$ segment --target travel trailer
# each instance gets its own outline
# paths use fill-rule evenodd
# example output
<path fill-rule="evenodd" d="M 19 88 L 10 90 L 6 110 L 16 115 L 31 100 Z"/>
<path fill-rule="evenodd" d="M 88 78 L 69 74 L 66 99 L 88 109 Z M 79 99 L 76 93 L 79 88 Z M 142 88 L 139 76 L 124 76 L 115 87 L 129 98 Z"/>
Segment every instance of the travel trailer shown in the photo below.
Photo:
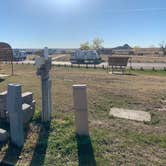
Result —
<path fill-rule="evenodd" d="M 77 50 L 71 54 L 71 56 L 70 60 L 72 64 L 99 64 L 101 62 L 101 58 L 99 54 L 98 54 L 96 50 Z"/>

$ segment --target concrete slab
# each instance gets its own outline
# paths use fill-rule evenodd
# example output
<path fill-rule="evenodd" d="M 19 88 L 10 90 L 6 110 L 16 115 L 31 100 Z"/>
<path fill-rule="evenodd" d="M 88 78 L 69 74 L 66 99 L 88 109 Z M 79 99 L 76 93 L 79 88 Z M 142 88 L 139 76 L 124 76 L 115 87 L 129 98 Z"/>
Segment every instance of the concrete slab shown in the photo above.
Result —
<path fill-rule="evenodd" d="M 9 138 L 9 135 L 7 131 L 0 128 L 0 142 L 4 142 L 8 140 L 7 139 Z"/>
<path fill-rule="evenodd" d="M 149 112 L 134 110 L 125 109 L 121 108 L 111 108 L 110 111 L 109 116 L 111 116 L 121 118 L 132 120 L 139 121 L 151 121 L 151 116 Z"/>

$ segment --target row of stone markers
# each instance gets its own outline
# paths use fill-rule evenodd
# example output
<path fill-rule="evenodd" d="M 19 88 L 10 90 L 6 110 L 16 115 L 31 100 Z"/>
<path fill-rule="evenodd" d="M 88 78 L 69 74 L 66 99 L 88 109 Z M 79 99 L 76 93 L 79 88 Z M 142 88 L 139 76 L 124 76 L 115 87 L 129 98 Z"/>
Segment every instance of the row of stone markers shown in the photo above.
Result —
<path fill-rule="evenodd" d="M 52 62 L 51 58 L 48 55 L 48 49 L 49 48 L 45 47 L 43 56 L 37 58 L 35 62 L 35 64 L 37 68 L 37 75 L 41 77 L 41 81 L 42 101 L 42 111 L 41 118 L 43 122 L 45 122 L 50 121 L 51 117 L 52 108 L 51 91 L 51 80 L 49 74 L 50 69 L 51 71 Z M 86 85 L 73 85 L 73 97 L 74 101 L 75 117 L 76 129 L 76 133 L 79 135 L 89 135 L 88 119 L 87 104 L 87 98 Z"/>
<path fill-rule="evenodd" d="M 24 126 L 25 120 L 23 119 L 29 117 L 28 119 L 29 121 L 33 114 L 32 112 L 31 114 L 31 110 L 28 110 L 28 113 L 24 114 L 25 110 L 23 112 L 24 103 L 23 105 L 24 99 L 28 104 L 33 103 L 33 113 L 34 111 L 34 105 L 35 101 L 33 100 L 32 99 L 32 95 L 28 94 L 29 93 L 24 93 L 24 96 L 22 95 L 21 90 L 21 85 L 17 84 L 9 84 L 8 86 L 7 101 L 6 103 L 7 107 L 7 111 L 9 115 L 10 128 L 10 132 L 11 142 L 18 147 L 22 147 L 24 143 Z M 88 119 L 87 104 L 87 96 L 86 85 L 73 85 L 73 97 L 74 105 L 75 115 L 76 133 L 79 135 L 89 135 Z M 4 130 L 0 129 L 0 135 L 1 139 L 0 140 L 5 140 L 8 135 Z M 51 111 L 50 113 L 49 110 L 43 110 L 47 112 L 44 113 L 45 116 L 47 113 L 47 118 L 52 116 L 51 115 Z M 46 120 L 46 118 L 41 119 L 43 122 L 50 121 L 50 118 Z M 41 117 L 43 117 L 43 113 L 42 112 Z M 27 124 L 27 119 L 26 122 Z"/>
<path fill-rule="evenodd" d="M 4 104 L 6 111 L 8 114 L 10 125 L 10 132 L 11 142 L 18 147 L 22 147 L 24 143 L 24 124 L 23 107 L 26 107 L 26 105 L 23 105 L 23 100 L 29 101 L 27 104 L 31 104 L 31 107 L 35 108 L 35 102 L 33 99 L 30 103 L 29 97 L 31 95 L 25 95 L 22 98 L 21 85 L 17 84 L 9 84 L 7 93 L 5 93 L 7 96 L 6 101 L 6 105 Z M 50 69 L 51 71 L 51 58 L 48 57 L 48 48 L 46 48 L 45 47 L 43 56 L 36 59 L 37 73 L 38 76 L 41 76 L 41 80 L 42 102 L 42 107 L 41 118 L 42 122 L 47 122 L 51 121 L 52 104 L 51 95 L 51 80 L 49 74 Z M 73 96 L 75 115 L 76 133 L 79 135 L 89 135 L 88 119 L 87 104 L 87 89 L 86 85 L 73 85 Z M 31 116 L 32 118 L 32 113 Z"/>

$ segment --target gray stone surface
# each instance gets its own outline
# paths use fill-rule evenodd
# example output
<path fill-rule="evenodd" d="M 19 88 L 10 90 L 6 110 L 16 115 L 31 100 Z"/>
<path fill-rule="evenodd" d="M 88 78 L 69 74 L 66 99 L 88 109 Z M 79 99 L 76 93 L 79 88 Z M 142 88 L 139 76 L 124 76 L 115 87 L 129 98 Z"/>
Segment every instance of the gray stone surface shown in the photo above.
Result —
<path fill-rule="evenodd" d="M 33 93 L 31 92 L 24 92 L 26 93 L 22 93 L 22 97 L 23 103 L 25 103 L 31 105 L 31 104 L 33 100 Z"/>
<path fill-rule="evenodd" d="M 51 92 L 51 88 L 50 90 L 51 86 L 50 87 L 51 83 L 51 80 L 45 79 L 43 80 L 42 81 L 42 113 L 41 117 L 43 122 L 45 122 L 50 121 L 51 115 L 51 98 L 50 100 L 51 94 L 50 94 Z"/>
<path fill-rule="evenodd" d="M 89 133 L 88 118 L 87 98 L 87 86 L 85 85 L 73 85 L 73 98 L 74 104 L 75 116 L 76 132 L 79 135 L 87 135 L 88 137 Z"/>
<path fill-rule="evenodd" d="M 25 123 L 29 122 L 29 121 L 32 117 L 34 115 L 35 109 L 35 100 L 33 100 L 33 93 L 31 92 L 25 92 L 23 93 L 22 94 L 22 102 L 23 106 L 22 104 L 23 116 L 23 122 Z M 3 91 L 5 92 L 0 93 L 0 118 L 4 119 L 5 120 L 9 121 L 9 113 L 7 111 L 7 91 Z M 30 105 L 30 111 L 27 111 L 26 114 L 24 110 L 29 110 L 24 108 L 26 108 L 25 105 L 26 104 Z"/>
<path fill-rule="evenodd" d="M 35 110 L 35 100 L 33 100 L 31 104 L 32 105 L 26 104 L 27 103 L 22 104 L 23 118 L 23 123 L 26 124 L 31 120 L 34 114 Z"/>
<path fill-rule="evenodd" d="M 0 93 L 0 118 L 5 119 L 6 117 L 6 108 L 7 110 L 6 105 L 7 91 L 3 91 L 5 92 Z"/>
<path fill-rule="evenodd" d="M 121 108 L 111 108 L 110 111 L 109 115 L 115 117 L 126 119 L 138 121 L 151 121 L 151 116 L 149 112 L 134 110 L 125 109 Z"/>
<path fill-rule="evenodd" d="M 17 84 L 10 84 L 8 85 L 7 102 L 7 110 L 9 113 L 10 128 L 11 142 L 18 147 L 22 147 L 24 143 L 24 136 L 23 123 L 23 119 L 22 102 L 21 89 L 21 85 Z"/>
<path fill-rule="evenodd" d="M 52 59 L 49 57 L 48 56 L 47 47 L 45 47 L 43 56 L 36 59 L 35 63 L 37 68 L 37 75 L 41 77 L 41 83 L 42 99 L 42 109 L 41 116 L 42 122 L 47 122 L 51 120 L 52 105 L 51 92 L 51 80 L 49 75 L 49 71 L 51 70 Z"/>
<path fill-rule="evenodd" d="M 9 136 L 8 132 L 5 130 L 0 128 L 0 142 L 4 142 L 8 140 Z"/>

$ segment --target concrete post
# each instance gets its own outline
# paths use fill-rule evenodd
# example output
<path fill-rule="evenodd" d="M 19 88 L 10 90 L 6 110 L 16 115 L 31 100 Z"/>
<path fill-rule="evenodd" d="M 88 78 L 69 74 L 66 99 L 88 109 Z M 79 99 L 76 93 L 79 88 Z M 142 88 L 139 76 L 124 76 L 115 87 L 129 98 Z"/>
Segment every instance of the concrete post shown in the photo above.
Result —
<path fill-rule="evenodd" d="M 9 113 L 10 129 L 11 139 L 12 143 L 18 147 L 22 147 L 24 143 L 24 138 L 23 121 L 22 103 L 21 89 L 21 85 L 17 84 L 10 84 L 8 85 L 7 102 L 7 112 Z"/>
<path fill-rule="evenodd" d="M 42 79 L 41 77 L 42 95 L 42 113 L 41 118 L 43 122 L 45 122 L 50 121 L 51 117 L 52 107 L 51 92 L 51 80 L 49 79 Z"/>
<path fill-rule="evenodd" d="M 89 134 L 88 117 L 87 99 L 87 86 L 85 85 L 73 85 L 73 96 L 74 104 L 75 116 L 76 132 L 79 135 L 83 135 L 88 136 Z"/>

